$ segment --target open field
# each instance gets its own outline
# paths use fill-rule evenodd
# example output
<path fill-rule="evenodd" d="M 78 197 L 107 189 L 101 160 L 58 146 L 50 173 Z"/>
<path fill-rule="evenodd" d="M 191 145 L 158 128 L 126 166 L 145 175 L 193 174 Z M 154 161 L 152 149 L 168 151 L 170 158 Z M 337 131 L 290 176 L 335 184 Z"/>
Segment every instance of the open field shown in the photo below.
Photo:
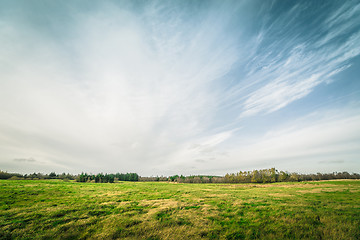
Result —
<path fill-rule="evenodd" d="M 360 239 L 360 181 L 333 181 L 261 184 L 179 184 L 155 182 L 123 182 L 111 184 L 65 182 L 58 180 L 21 180 L 17 181 L 3 180 L 0 183 L 0 239 L 198 239 L 202 238 L 209 239 Z"/>

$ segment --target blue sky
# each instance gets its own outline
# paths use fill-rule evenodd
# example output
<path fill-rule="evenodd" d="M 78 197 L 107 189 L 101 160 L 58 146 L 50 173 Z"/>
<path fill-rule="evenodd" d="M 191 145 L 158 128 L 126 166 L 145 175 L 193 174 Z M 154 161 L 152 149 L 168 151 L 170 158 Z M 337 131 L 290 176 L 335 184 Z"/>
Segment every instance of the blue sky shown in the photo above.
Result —
<path fill-rule="evenodd" d="M 360 172 L 360 3 L 356 1 L 83 1 L 0 1 L 0 169 L 12 172 L 121 172 L 136 172 L 143 176 L 181 174 L 219 174 L 272 167 L 283 170 L 307 173 L 342 171 Z"/>

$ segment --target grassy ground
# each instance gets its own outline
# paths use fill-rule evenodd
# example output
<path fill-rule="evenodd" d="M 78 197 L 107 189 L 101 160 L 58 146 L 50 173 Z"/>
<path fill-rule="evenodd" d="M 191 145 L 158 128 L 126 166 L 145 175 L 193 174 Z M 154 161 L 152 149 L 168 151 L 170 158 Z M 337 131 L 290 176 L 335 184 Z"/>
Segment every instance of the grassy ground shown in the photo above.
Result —
<path fill-rule="evenodd" d="M 332 181 L 293 183 L 255 184 L 176 184 L 168 183 L 124 182 L 112 184 L 106 184 L 63 182 L 59 180 L 37 181 L 16 181 L 2 180 L 0 184 L 0 239 L 198 239 L 202 238 L 209 239 L 360 239 L 360 181 Z"/>

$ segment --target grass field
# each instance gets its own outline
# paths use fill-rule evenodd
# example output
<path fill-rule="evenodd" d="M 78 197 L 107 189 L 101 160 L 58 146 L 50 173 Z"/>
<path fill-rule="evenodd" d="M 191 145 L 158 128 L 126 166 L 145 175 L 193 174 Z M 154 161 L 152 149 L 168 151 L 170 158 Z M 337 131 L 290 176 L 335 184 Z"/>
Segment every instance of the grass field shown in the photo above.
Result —
<path fill-rule="evenodd" d="M 198 239 L 202 238 L 209 239 L 360 239 L 360 181 L 331 181 L 292 183 L 255 184 L 178 184 L 155 182 L 123 182 L 111 184 L 64 182 L 60 180 L 21 180 L 17 181 L 1 180 L 0 185 L 0 239 Z"/>

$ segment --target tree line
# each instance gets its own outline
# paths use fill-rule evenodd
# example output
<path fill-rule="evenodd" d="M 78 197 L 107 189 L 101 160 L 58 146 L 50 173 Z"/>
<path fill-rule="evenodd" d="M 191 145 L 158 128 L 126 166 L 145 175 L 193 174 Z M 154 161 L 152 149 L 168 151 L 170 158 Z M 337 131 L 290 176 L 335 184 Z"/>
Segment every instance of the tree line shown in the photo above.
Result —
<path fill-rule="evenodd" d="M 110 174 L 106 173 L 90 174 L 84 173 L 73 175 L 68 173 L 56 174 L 54 171 L 49 174 L 36 173 L 28 174 L 10 173 L 0 170 L 0 179 L 11 179 L 15 180 L 20 179 L 29 179 L 33 180 L 42 179 L 61 179 L 66 181 L 73 180 L 79 182 L 110 183 L 121 181 L 170 182 L 179 183 L 261 183 L 284 182 L 316 181 L 320 180 L 343 179 L 360 179 L 360 174 L 356 173 L 340 172 L 308 174 L 292 173 L 285 171 L 279 171 L 274 168 L 268 168 L 270 169 L 265 169 L 249 171 L 240 171 L 236 173 L 229 173 L 224 176 L 198 175 L 185 176 L 181 175 L 148 177 L 142 177 L 135 173 L 122 173 Z"/>
<path fill-rule="evenodd" d="M 236 173 L 229 173 L 224 176 L 210 176 L 198 175 L 190 176 L 176 175 L 168 177 L 161 176 L 159 177 L 140 177 L 139 181 L 165 181 L 181 183 L 261 183 L 284 182 L 289 182 L 312 181 L 324 180 L 341 179 L 360 179 L 360 174 L 356 173 L 341 172 L 325 173 L 308 174 L 292 173 L 285 171 L 279 171 L 274 168 L 268 168 L 270 169 L 265 169 L 249 171 L 240 171 Z"/>
<path fill-rule="evenodd" d="M 10 173 L 3 171 L 0 170 L 0 179 L 14 179 L 12 180 L 23 179 L 33 180 L 44 179 L 54 179 L 71 180 L 75 180 L 76 176 L 68 173 L 57 174 L 54 172 L 49 173 L 51 174 L 35 173 L 35 172 L 30 174 Z"/>
<path fill-rule="evenodd" d="M 81 173 L 76 179 L 76 181 L 81 182 L 86 182 L 105 183 L 113 183 L 116 181 L 138 181 L 139 179 L 139 175 L 136 173 L 130 173 L 122 174 L 124 173 L 109 174 L 105 174 L 101 173 L 94 175 L 93 174 Z"/>
<path fill-rule="evenodd" d="M 15 180 L 24 179 L 32 180 L 47 179 L 74 180 L 78 182 L 84 182 L 107 183 L 112 183 L 116 181 L 138 181 L 140 176 L 136 173 L 123 173 L 109 174 L 105 173 L 91 174 L 83 173 L 74 175 L 69 173 L 56 174 L 54 171 L 49 174 L 37 173 L 26 174 L 12 173 L 5 172 L 0 170 L 0 179 L 11 179 Z"/>

